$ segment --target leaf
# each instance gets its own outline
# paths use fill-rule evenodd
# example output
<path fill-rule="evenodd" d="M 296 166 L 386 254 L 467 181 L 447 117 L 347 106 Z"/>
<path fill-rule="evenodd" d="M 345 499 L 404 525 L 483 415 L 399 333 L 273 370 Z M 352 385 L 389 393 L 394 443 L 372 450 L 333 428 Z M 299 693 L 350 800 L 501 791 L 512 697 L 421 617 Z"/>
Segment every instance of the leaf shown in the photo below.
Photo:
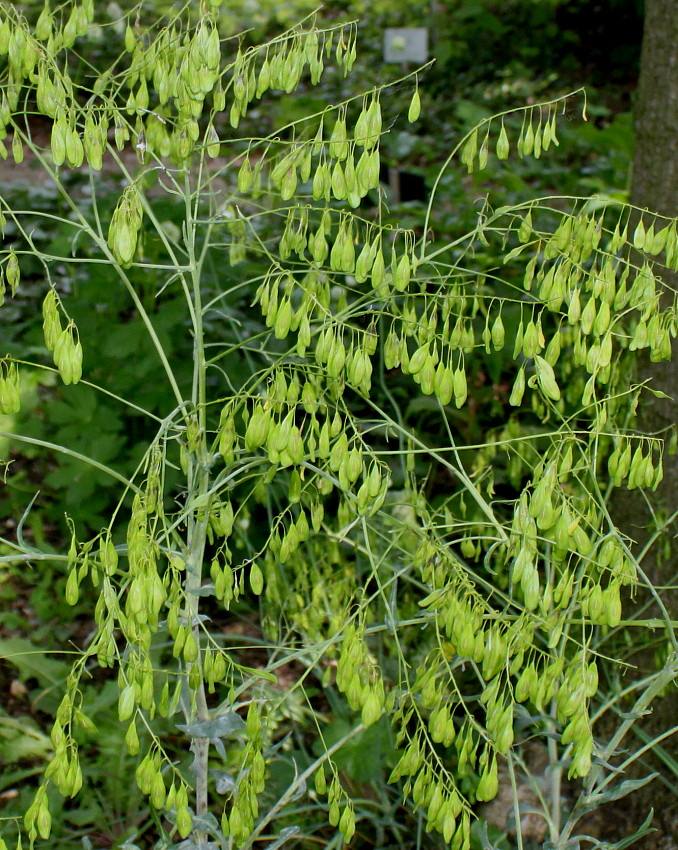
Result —
<path fill-rule="evenodd" d="M 626 796 L 643 787 L 657 777 L 658 773 L 655 772 L 645 777 L 638 779 L 630 779 L 622 781 L 621 783 L 605 791 L 598 793 L 593 793 L 586 798 L 585 804 L 587 807 L 596 808 L 601 805 Z"/>
<path fill-rule="evenodd" d="M 203 842 L 196 844 L 191 838 L 186 840 L 169 846 L 163 844 L 163 850 L 220 850 L 220 845 L 214 842 Z"/>
<path fill-rule="evenodd" d="M 37 678 L 41 685 L 56 685 L 64 682 L 71 667 L 63 662 L 48 657 L 45 652 L 26 639 L 18 637 L 0 639 L 0 659 L 5 659 L 18 668 L 22 682 L 33 677 Z"/>
<path fill-rule="evenodd" d="M 297 824 L 292 826 L 282 828 L 278 838 L 274 843 L 267 845 L 268 850 L 277 850 L 277 848 L 281 847 L 290 839 L 297 835 L 300 831 L 300 828 Z"/>
<path fill-rule="evenodd" d="M 19 762 L 26 759 L 47 759 L 53 751 L 53 746 L 49 736 L 43 733 L 31 718 L 23 716 L 19 718 L 0 716 L 0 749 L 4 761 L 6 765 Z M 4 783 L 0 783 L 0 790 L 4 787 Z"/>
<path fill-rule="evenodd" d="M 195 831 L 205 831 L 217 837 L 220 835 L 220 826 L 215 816 L 210 812 L 208 812 L 203 815 L 192 815 L 193 826 Z"/>
<path fill-rule="evenodd" d="M 220 770 L 213 769 L 209 771 L 216 780 L 216 792 L 223 795 L 234 791 L 236 787 L 236 779 L 230 774 Z"/>
<path fill-rule="evenodd" d="M 239 715 L 234 712 L 230 712 L 212 720 L 189 724 L 177 724 L 177 728 L 185 732 L 192 737 L 215 739 L 229 736 L 236 732 L 242 731 L 246 726 L 245 722 Z"/>
<path fill-rule="evenodd" d="M 247 673 L 256 678 L 261 678 L 273 684 L 278 684 L 278 680 L 275 674 L 270 673 L 265 670 L 248 667 L 244 665 L 236 665 L 241 672 Z"/>

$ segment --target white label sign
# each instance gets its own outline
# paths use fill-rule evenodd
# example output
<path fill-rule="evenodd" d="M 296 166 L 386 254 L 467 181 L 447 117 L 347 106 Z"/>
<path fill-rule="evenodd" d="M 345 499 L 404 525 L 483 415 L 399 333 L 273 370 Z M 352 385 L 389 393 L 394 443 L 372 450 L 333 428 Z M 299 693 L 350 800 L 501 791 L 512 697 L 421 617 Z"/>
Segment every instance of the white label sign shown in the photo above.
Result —
<path fill-rule="evenodd" d="M 392 63 L 410 62 L 425 63 L 428 57 L 428 33 L 426 28 L 386 28 L 384 35 L 384 61 Z"/>

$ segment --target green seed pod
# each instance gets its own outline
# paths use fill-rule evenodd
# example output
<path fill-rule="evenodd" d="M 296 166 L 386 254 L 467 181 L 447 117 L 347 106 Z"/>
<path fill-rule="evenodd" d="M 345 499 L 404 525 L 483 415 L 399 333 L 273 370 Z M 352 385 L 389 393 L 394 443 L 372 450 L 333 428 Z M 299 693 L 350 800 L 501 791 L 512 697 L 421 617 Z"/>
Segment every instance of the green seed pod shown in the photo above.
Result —
<path fill-rule="evenodd" d="M 67 162 L 70 167 L 80 167 L 84 159 L 84 147 L 79 135 L 75 126 L 69 126 L 66 133 L 65 145 Z"/>
<path fill-rule="evenodd" d="M 317 166 L 312 182 L 312 195 L 315 200 L 319 200 L 322 198 L 328 198 L 328 188 L 331 192 L 331 178 L 328 179 L 327 171 L 328 167 L 326 163 L 322 163 Z"/>
<path fill-rule="evenodd" d="M 379 720 L 383 713 L 384 708 L 379 696 L 375 691 L 371 691 L 367 697 L 362 707 L 361 716 L 361 722 L 365 727 L 369 727 Z"/>
<path fill-rule="evenodd" d="M 480 170 L 484 170 L 487 166 L 489 155 L 489 129 L 482 144 L 478 153 L 478 166 Z"/>
<path fill-rule="evenodd" d="M 637 251 L 641 251 L 644 249 L 646 233 L 642 217 L 638 222 L 633 235 L 633 244 Z"/>
<path fill-rule="evenodd" d="M 509 405 L 517 407 L 521 405 L 525 389 L 525 371 L 524 367 L 521 367 L 515 380 L 509 400 Z"/>
<path fill-rule="evenodd" d="M 66 603 L 70 605 L 76 605 L 79 597 L 78 569 L 72 569 L 69 574 L 66 585 L 65 594 Z M 0 405 L 0 410 L 2 409 Z"/>
<path fill-rule="evenodd" d="M 183 805 L 177 809 L 176 820 L 176 825 L 178 833 L 182 839 L 186 839 L 190 834 L 193 827 L 192 818 L 187 806 Z"/>
<path fill-rule="evenodd" d="M 286 171 L 281 182 L 280 193 L 283 200 L 288 200 L 292 198 L 296 191 L 298 183 L 298 178 L 296 169 L 294 165 L 291 165 Z"/>
<path fill-rule="evenodd" d="M 331 187 L 332 193 L 337 200 L 345 200 L 347 196 L 346 182 L 343 169 L 339 160 L 337 160 L 331 174 Z"/>
<path fill-rule="evenodd" d="M 332 447 L 329 457 L 329 463 L 330 469 L 334 472 L 338 472 L 344 459 L 348 452 L 348 440 L 345 432 L 342 432 Z"/>
<path fill-rule="evenodd" d="M 214 159 L 218 157 L 220 152 L 220 140 L 217 132 L 213 124 L 210 124 L 206 130 L 205 133 L 204 143 L 207 154 L 210 158 Z"/>
<path fill-rule="evenodd" d="M 57 297 L 53 289 L 49 289 L 43 302 L 42 308 L 43 316 L 43 328 L 45 339 L 45 343 L 48 350 L 53 351 L 62 330 L 57 307 Z"/>
<path fill-rule="evenodd" d="M 53 162 L 57 166 L 61 166 L 66 159 L 66 145 L 68 130 L 68 125 L 65 118 L 62 114 L 54 123 L 52 127 L 51 138 L 51 150 Z"/>
<path fill-rule="evenodd" d="M 501 130 L 497 140 L 496 151 L 498 159 L 503 160 L 507 158 L 509 154 L 510 147 L 505 127 L 502 122 Z"/>
<path fill-rule="evenodd" d="M 350 225 L 349 225 L 344 239 L 340 256 L 340 270 L 349 274 L 354 271 L 355 263 L 355 247 L 351 230 Z"/>
<path fill-rule="evenodd" d="M 414 92 L 409 106 L 408 115 L 408 121 L 412 123 L 417 121 L 421 112 L 421 101 L 419 93 L 418 84 Z"/>
<path fill-rule="evenodd" d="M 591 764 L 592 740 L 589 736 L 586 740 L 576 745 L 573 752 L 573 756 L 568 773 L 568 779 L 586 777 L 591 770 Z"/>
<path fill-rule="evenodd" d="M 530 120 L 522 137 L 522 151 L 521 156 L 528 156 L 533 153 L 535 137 L 534 130 L 531 119 Z"/>
<path fill-rule="evenodd" d="M 407 253 L 404 253 L 397 265 L 393 274 L 393 283 L 396 290 L 403 293 L 409 286 L 411 273 L 410 259 Z"/>
<path fill-rule="evenodd" d="M 371 285 L 373 289 L 377 290 L 383 285 L 385 274 L 385 264 L 382 251 L 378 248 L 375 253 L 375 256 L 371 271 Z"/>
<path fill-rule="evenodd" d="M 426 395 L 431 395 L 434 391 L 434 387 L 436 371 L 435 357 L 430 353 L 424 363 L 423 367 L 414 378 L 420 385 L 421 390 Z M 454 377 L 453 379 L 453 390 L 454 388 Z"/>
<path fill-rule="evenodd" d="M 137 233 L 127 214 L 123 211 L 118 212 L 117 208 L 110 225 L 108 236 L 108 244 L 117 262 L 124 267 L 129 266 L 135 254 L 137 242 Z"/>
<path fill-rule="evenodd" d="M 605 604 L 602 588 L 597 584 L 591 588 L 586 601 L 587 607 L 587 613 L 592 622 L 598 624 L 602 624 L 603 620 L 606 619 Z"/>
<path fill-rule="evenodd" d="M 265 410 L 258 405 L 253 412 L 248 423 L 245 435 L 245 447 L 247 451 L 253 451 L 265 444 L 270 434 L 271 428 L 270 412 Z"/>
<path fill-rule="evenodd" d="M 12 152 L 13 158 L 16 164 L 20 164 L 23 160 L 24 156 L 23 144 L 19 133 L 15 130 L 13 134 L 12 145 Z"/>
<path fill-rule="evenodd" d="M 347 138 L 345 111 L 341 110 L 339 113 L 329 140 L 329 152 L 331 157 L 337 160 L 345 160 L 349 151 L 349 146 Z"/>
<path fill-rule="evenodd" d="M 454 380 L 452 370 L 449 366 L 444 365 L 444 361 L 440 361 L 437 367 L 434 382 L 434 390 L 437 397 L 441 404 L 445 406 L 449 404 L 454 394 Z"/>
<path fill-rule="evenodd" d="M 455 406 L 461 409 L 467 398 L 467 383 L 465 371 L 461 365 L 455 371 L 453 377 L 453 386 Z"/>
<path fill-rule="evenodd" d="M 46 840 L 49 838 L 51 829 L 51 816 L 46 802 L 44 799 L 38 809 L 35 823 L 36 823 L 38 833 L 42 839 Z"/>
<path fill-rule="evenodd" d="M 136 702 L 135 689 L 133 684 L 128 684 L 120 693 L 118 701 L 118 717 L 121 722 L 128 720 L 132 715 L 135 709 Z"/>
<path fill-rule="evenodd" d="M 370 150 L 378 144 L 382 128 L 382 122 L 381 109 L 379 101 L 375 96 L 371 103 L 367 113 L 366 124 L 367 133 L 365 139 L 365 148 Z"/>
<path fill-rule="evenodd" d="M 461 155 L 461 162 L 466 165 L 469 173 L 473 172 L 474 162 L 477 152 L 477 130 L 474 129 L 464 146 Z"/>
<path fill-rule="evenodd" d="M 555 374 L 552 367 L 548 361 L 536 354 L 534 359 L 538 382 L 542 390 L 547 397 L 556 402 L 560 400 L 561 395 L 555 378 Z"/>
<path fill-rule="evenodd" d="M 429 355 L 429 346 L 427 342 L 416 349 L 409 361 L 409 371 L 414 377 L 422 370 L 428 359 Z"/>
<path fill-rule="evenodd" d="M 264 579 L 262 571 L 256 561 L 253 561 L 250 566 L 249 577 L 250 588 L 255 595 L 259 595 L 263 592 Z"/>
<path fill-rule="evenodd" d="M 303 439 L 300 431 L 298 427 L 294 426 L 291 430 L 286 449 L 289 461 L 286 465 L 294 464 L 299 465 L 303 462 L 305 454 Z"/>
<path fill-rule="evenodd" d="M 126 749 L 129 755 L 134 756 L 139 753 L 140 746 L 136 726 L 135 719 L 132 720 L 128 727 L 124 740 Z"/>
<path fill-rule="evenodd" d="M 199 654 L 199 646 L 192 629 L 187 629 L 183 646 L 182 653 L 184 660 L 188 663 L 192 663 L 196 661 Z"/>
<path fill-rule="evenodd" d="M 289 333 L 292 322 L 292 309 L 290 300 L 286 298 L 282 300 L 279 306 L 274 325 L 274 334 L 277 339 L 285 339 Z"/>
<path fill-rule="evenodd" d="M 484 802 L 494 799 L 498 791 L 498 777 L 496 757 L 492 757 L 488 765 L 481 774 L 480 780 L 476 790 L 476 800 Z"/>
<path fill-rule="evenodd" d="M 605 622 L 610 628 L 614 628 L 618 626 L 621 620 L 622 612 L 622 608 L 620 596 L 620 588 L 619 583 L 613 581 L 603 592 L 603 606 Z"/>
<path fill-rule="evenodd" d="M 251 188 L 253 180 L 253 173 L 250 161 L 249 156 L 245 156 L 238 172 L 238 176 L 237 180 L 238 190 L 243 194 L 247 193 Z"/>

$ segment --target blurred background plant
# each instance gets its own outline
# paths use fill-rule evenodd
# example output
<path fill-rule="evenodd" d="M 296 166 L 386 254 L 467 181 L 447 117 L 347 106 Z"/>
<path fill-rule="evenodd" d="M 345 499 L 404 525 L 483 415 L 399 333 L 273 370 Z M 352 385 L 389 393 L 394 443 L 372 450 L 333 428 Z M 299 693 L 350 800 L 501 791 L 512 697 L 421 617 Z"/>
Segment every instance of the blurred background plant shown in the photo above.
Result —
<path fill-rule="evenodd" d="M 489 190 L 495 211 L 543 195 L 596 197 L 586 208 L 592 213 L 629 198 L 633 134 L 630 108 L 639 57 L 642 8 L 638 2 L 475 2 L 334 4 L 319 17 L 332 23 L 359 19 L 359 54 L 350 76 L 330 66 L 319 87 L 302 85 L 293 98 L 276 96 L 249 111 L 239 130 L 243 138 L 263 136 L 393 77 L 403 69 L 382 63 L 383 30 L 388 26 L 426 26 L 434 65 L 417 77 L 423 112 L 417 124 L 404 123 L 412 96 L 412 82 L 393 85 L 383 103 L 382 186 L 386 199 L 382 222 L 436 235 L 426 250 L 431 254 L 475 229 Z M 60 554 L 70 537 L 66 516 L 91 536 L 101 529 L 119 497 L 104 469 L 81 463 L 81 454 L 131 479 L 154 434 L 147 417 L 82 383 L 63 391 L 52 372 L 35 370 L 23 377 L 21 414 L 3 418 L 2 430 L 20 434 L 24 441 L 0 440 L 0 461 L 7 462 L 0 515 L 8 536 L 15 534 L 54 558 L 34 562 L 31 570 L 1 561 L 0 663 L 4 709 L 0 721 L 5 766 L 0 791 L 7 807 L 27 808 L 32 789 L 29 781 L 54 752 L 45 730 L 56 712 L 69 667 L 61 653 L 91 640 L 96 591 L 84 588 L 76 607 L 65 605 L 66 561 Z M 356 717 L 334 686 L 323 685 L 308 658 L 278 671 L 257 601 L 245 596 L 232 609 L 225 627 L 227 645 L 242 664 L 277 671 L 260 699 L 275 703 L 276 687 L 286 694 L 270 724 L 270 806 L 322 754 L 310 728 L 322 723 L 324 747 L 349 739 L 333 759 L 352 795 L 362 847 L 442 846 L 425 829 L 425 819 L 386 783 L 401 754 L 386 721 L 356 732 Z M 157 416 L 172 407 L 172 399 L 142 321 L 102 264 L 51 263 L 50 280 L 69 300 L 84 350 L 97 350 L 96 364 L 86 378 Z M 131 836 L 142 847 L 159 822 L 135 784 L 116 779 L 133 773 L 135 760 L 121 748 L 116 684 L 102 675 L 82 711 L 96 718 L 97 732 L 83 729 L 81 746 L 94 767 L 87 777 L 86 805 L 54 804 L 55 846 L 119 846 Z M 520 365 L 481 346 L 467 354 L 466 372 L 473 376 L 469 406 L 443 422 L 430 396 L 412 393 L 412 380 L 398 370 L 383 370 L 370 399 L 425 446 L 436 445 L 450 426 L 463 445 L 481 447 L 466 454 L 465 468 L 483 470 L 486 443 L 506 439 L 515 422 L 507 402 Z M 585 82 L 589 122 L 581 122 L 581 102 L 569 101 L 559 127 L 560 146 L 541 158 L 490 159 L 471 175 L 458 168 L 445 169 L 427 219 L 430 197 L 451 142 L 494 113 L 562 96 Z M 266 333 L 265 321 L 251 307 L 254 281 L 261 282 L 269 265 L 267 254 L 251 253 L 231 270 L 227 299 L 222 299 L 223 268 L 215 250 L 202 267 L 206 300 L 220 297 L 220 322 L 206 325 L 207 338 L 233 352 L 220 361 L 221 372 L 239 387 L 262 366 L 256 351 L 246 343 Z M 27 162 L 22 171 L 6 162 L 2 197 L 11 209 L 36 213 L 23 221 L 37 248 L 46 255 L 87 257 L 72 212 L 55 186 Z M 184 301 L 153 269 L 165 255 L 161 238 L 149 229 L 143 247 L 144 267 L 128 270 L 181 386 L 191 383 L 193 348 Z M 25 258 L 19 296 L 3 305 L 2 352 L 22 361 L 43 358 L 42 317 L 36 315 L 37 294 L 44 292 L 44 268 Z M 507 847 L 542 843 L 541 826 L 523 837 L 510 823 L 517 794 L 548 799 L 542 756 L 526 749 L 523 778 L 503 777 L 513 794 L 504 816 L 473 828 L 474 845 Z M 242 45 L 256 44 L 313 11 L 315 4 L 241 3 L 220 10 L 219 27 L 223 39 L 242 34 Z M 110 4 L 97 11 L 97 20 L 71 55 L 72 73 L 87 75 L 87 63 L 103 68 L 123 51 L 126 29 L 119 23 L 135 4 Z M 98 176 L 95 190 L 85 169 L 64 176 L 64 184 L 86 217 L 109 221 L 125 178 L 111 169 Z M 393 465 L 393 488 L 406 491 L 413 475 L 434 512 L 449 509 L 454 476 L 422 455 L 412 470 Z M 309 806 L 301 794 L 288 805 L 276 826 L 303 827 L 288 840 L 339 846 L 341 839 L 328 830 L 322 802 Z M 666 640 L 603 627 L 592 649 L 604 656 L 623 659 L 625 643 L 655 654 L 666 665 Z M 666 727 L 657 746 L 668 804 L 659 815 L 666 837 L 675 821 L 675 762 Z M 611 665 L 600 711 L 623 716 L 633 706 L 633 688 Z M 173 239 L 180 234 L 186 211 L 175 200 L 148 186 L 157 220 Z M 472 271 L 492 279 L 505 254 L 505 239 L 473 245 Z M 547 446 L 549 429 L 539 412 L 523 407 L 513 436 L 528 437 L 536 449 Z M 509 503 L 524 484 L 529 464 L 520 459 L 494 475 L 498 493 Z M 634 833 L 645 818 L 625 820 L 626 816 L 592 822 L 593 837 L 614 842 Z M 237 532 L 243 553 L 258 552 L 266 520 L 255 512 Z M 422 662 L 431 647 L 417 626 L 403 643 L 409 656 Z M 157 2 L 139 5 L 139 27 L 152 23 L 177 4 Z M 441 276 L 463 265 L 468 247 L 462 244 L 438 264 Z M 256 236 L 267 247 L 280 237 L 280 221 L 267 219 Z M 520 310 L 517 303 L 502 312 L 507 337 L 517 334 Z M 509 268 L 508 285 L 522 281 L 528 255 Z M 347 576 L 357 567 L 342 549 L 331 556 Z M 166 469 L 168 493 L 177 488 L 179 457 Z M 576 807 L 565 787 L 554 805 L 580 815 Z M 418 597 L 405 595 L 398 607 L 416 617 Z M 21 240 L 11 219 L 7 220 L 4 245 Z M 173 751 L 170 723 L 165 730 L 177 762 L 187 759 L 180 740 Z M 545 210 L 544 228 L 572 201 L 555 201 L 552 219 Z M 20 4 L 29 20 L 36 20 L 43 5 Z M 519 135 L 522 118 L 506 117 L 510 137 Z M 369 416 L 365 401 L 353 400 L 355 415 Z M 473 794 L 479 778 L 475 772 L 463 786 Z M 225 170 L 226 186 L 235 187 L 235 169 Z M 636 725 L 644 745 L 657 739 Z M 45 130 L 38 121 L 30 128 L 38 141 Z M 589 808 L 596 812 L 602 800 L 590 793 Z M 229 156 L 243 155 L 245 144 L 229 148 Z M 50 444 L 63 446 L 72 453 L 54 453 Z M 674 699 L 668 678 L 662 688 Z M 413 543 L 402 543 L 404 559 Z M 377 204 L 376 191 L 364 203 Z M 557 371 L 559 385 L 569 378 Z"/>

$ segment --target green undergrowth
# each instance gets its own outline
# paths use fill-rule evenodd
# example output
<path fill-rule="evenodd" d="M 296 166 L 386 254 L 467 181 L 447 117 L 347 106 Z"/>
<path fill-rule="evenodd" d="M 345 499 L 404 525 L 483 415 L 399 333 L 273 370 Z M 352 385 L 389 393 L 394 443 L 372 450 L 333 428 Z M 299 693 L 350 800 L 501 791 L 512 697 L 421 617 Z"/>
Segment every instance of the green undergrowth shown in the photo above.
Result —
<path fill-rule="evenodd" d="M 670 730 L 644 742 L 640 720 L 674 684 L 678 666 L 675 624 L 644 568 L 644 558 L 667 545 L 660 514 L 646 552 L 639 559 L 609 513 L 614 491 L 641 490 L 652 500 L 675 434 L 641 434 L 634 414 L 644 392 L 635 382 L 636 351 L 667 360 L 676 331 L 675 303 L 664 306 L 664 270 L 678 268 L 677 221 L 632 210 L 620 196 L 512 195 L 500 176 L 516 173 L 522 195 L 568 142 L 567 117 L 585 105 L 581 91 L 483 116 L 456 137 L 436 175 L 427 175 L 429 198 L 410 218 L 386 203 L 380 178 L 383 150 L 422 121 L 421 70 L 393 82 L 406 107 L 389 116 L 390 83 L 345 93 L 332 105 L 294 100 L 332 73 L 349 81 L 357 55 L 357 26 L 306 21 L 255 47 L 223 33 L 218 1 L 152 21 L 120 17 L 124 51 L 100 67 L 80 54 L 96 12 L 88 1 L 45 10 L 31 26 L 10 5 L 0 4 L 1 113 L 8 157 L 31 157 L 59 197 L 56 203 L 35 190 L 1 194 L 3 359 L 0 363 L 0 437 L 7 477 L 0 559 L 3 596 L 15 604 L 1 619 L 0 649 L 14 684 L 0 727 L 10 766 L 0 789 L 11 795 L 1 814 L 5 846 L 158 848 L 335 847 L 525 847 L 519 823 L 528 785 L 551 850 L 579 847 L 581 817 L 645 784 L 624 773 Z M 661 649 L 652 672 L 639 679 L 619 657 L 619 646 L 651 628 Z M 511 786 L 507 823 L 489 826 L 482 809 L 497 793 Z M 26 636 L 19 603 L 29 583 L 41 628 Z M 488 190 L 461 213 L 452 204 L 489 178 Z M 537 745 L 547 767 L 535 774 L 525 754 Z M 259 129 L 251 114 L 270 100 L 275 106 Z M 629 601 L 635 596 L 655 603 L 651 618 Z"/>

